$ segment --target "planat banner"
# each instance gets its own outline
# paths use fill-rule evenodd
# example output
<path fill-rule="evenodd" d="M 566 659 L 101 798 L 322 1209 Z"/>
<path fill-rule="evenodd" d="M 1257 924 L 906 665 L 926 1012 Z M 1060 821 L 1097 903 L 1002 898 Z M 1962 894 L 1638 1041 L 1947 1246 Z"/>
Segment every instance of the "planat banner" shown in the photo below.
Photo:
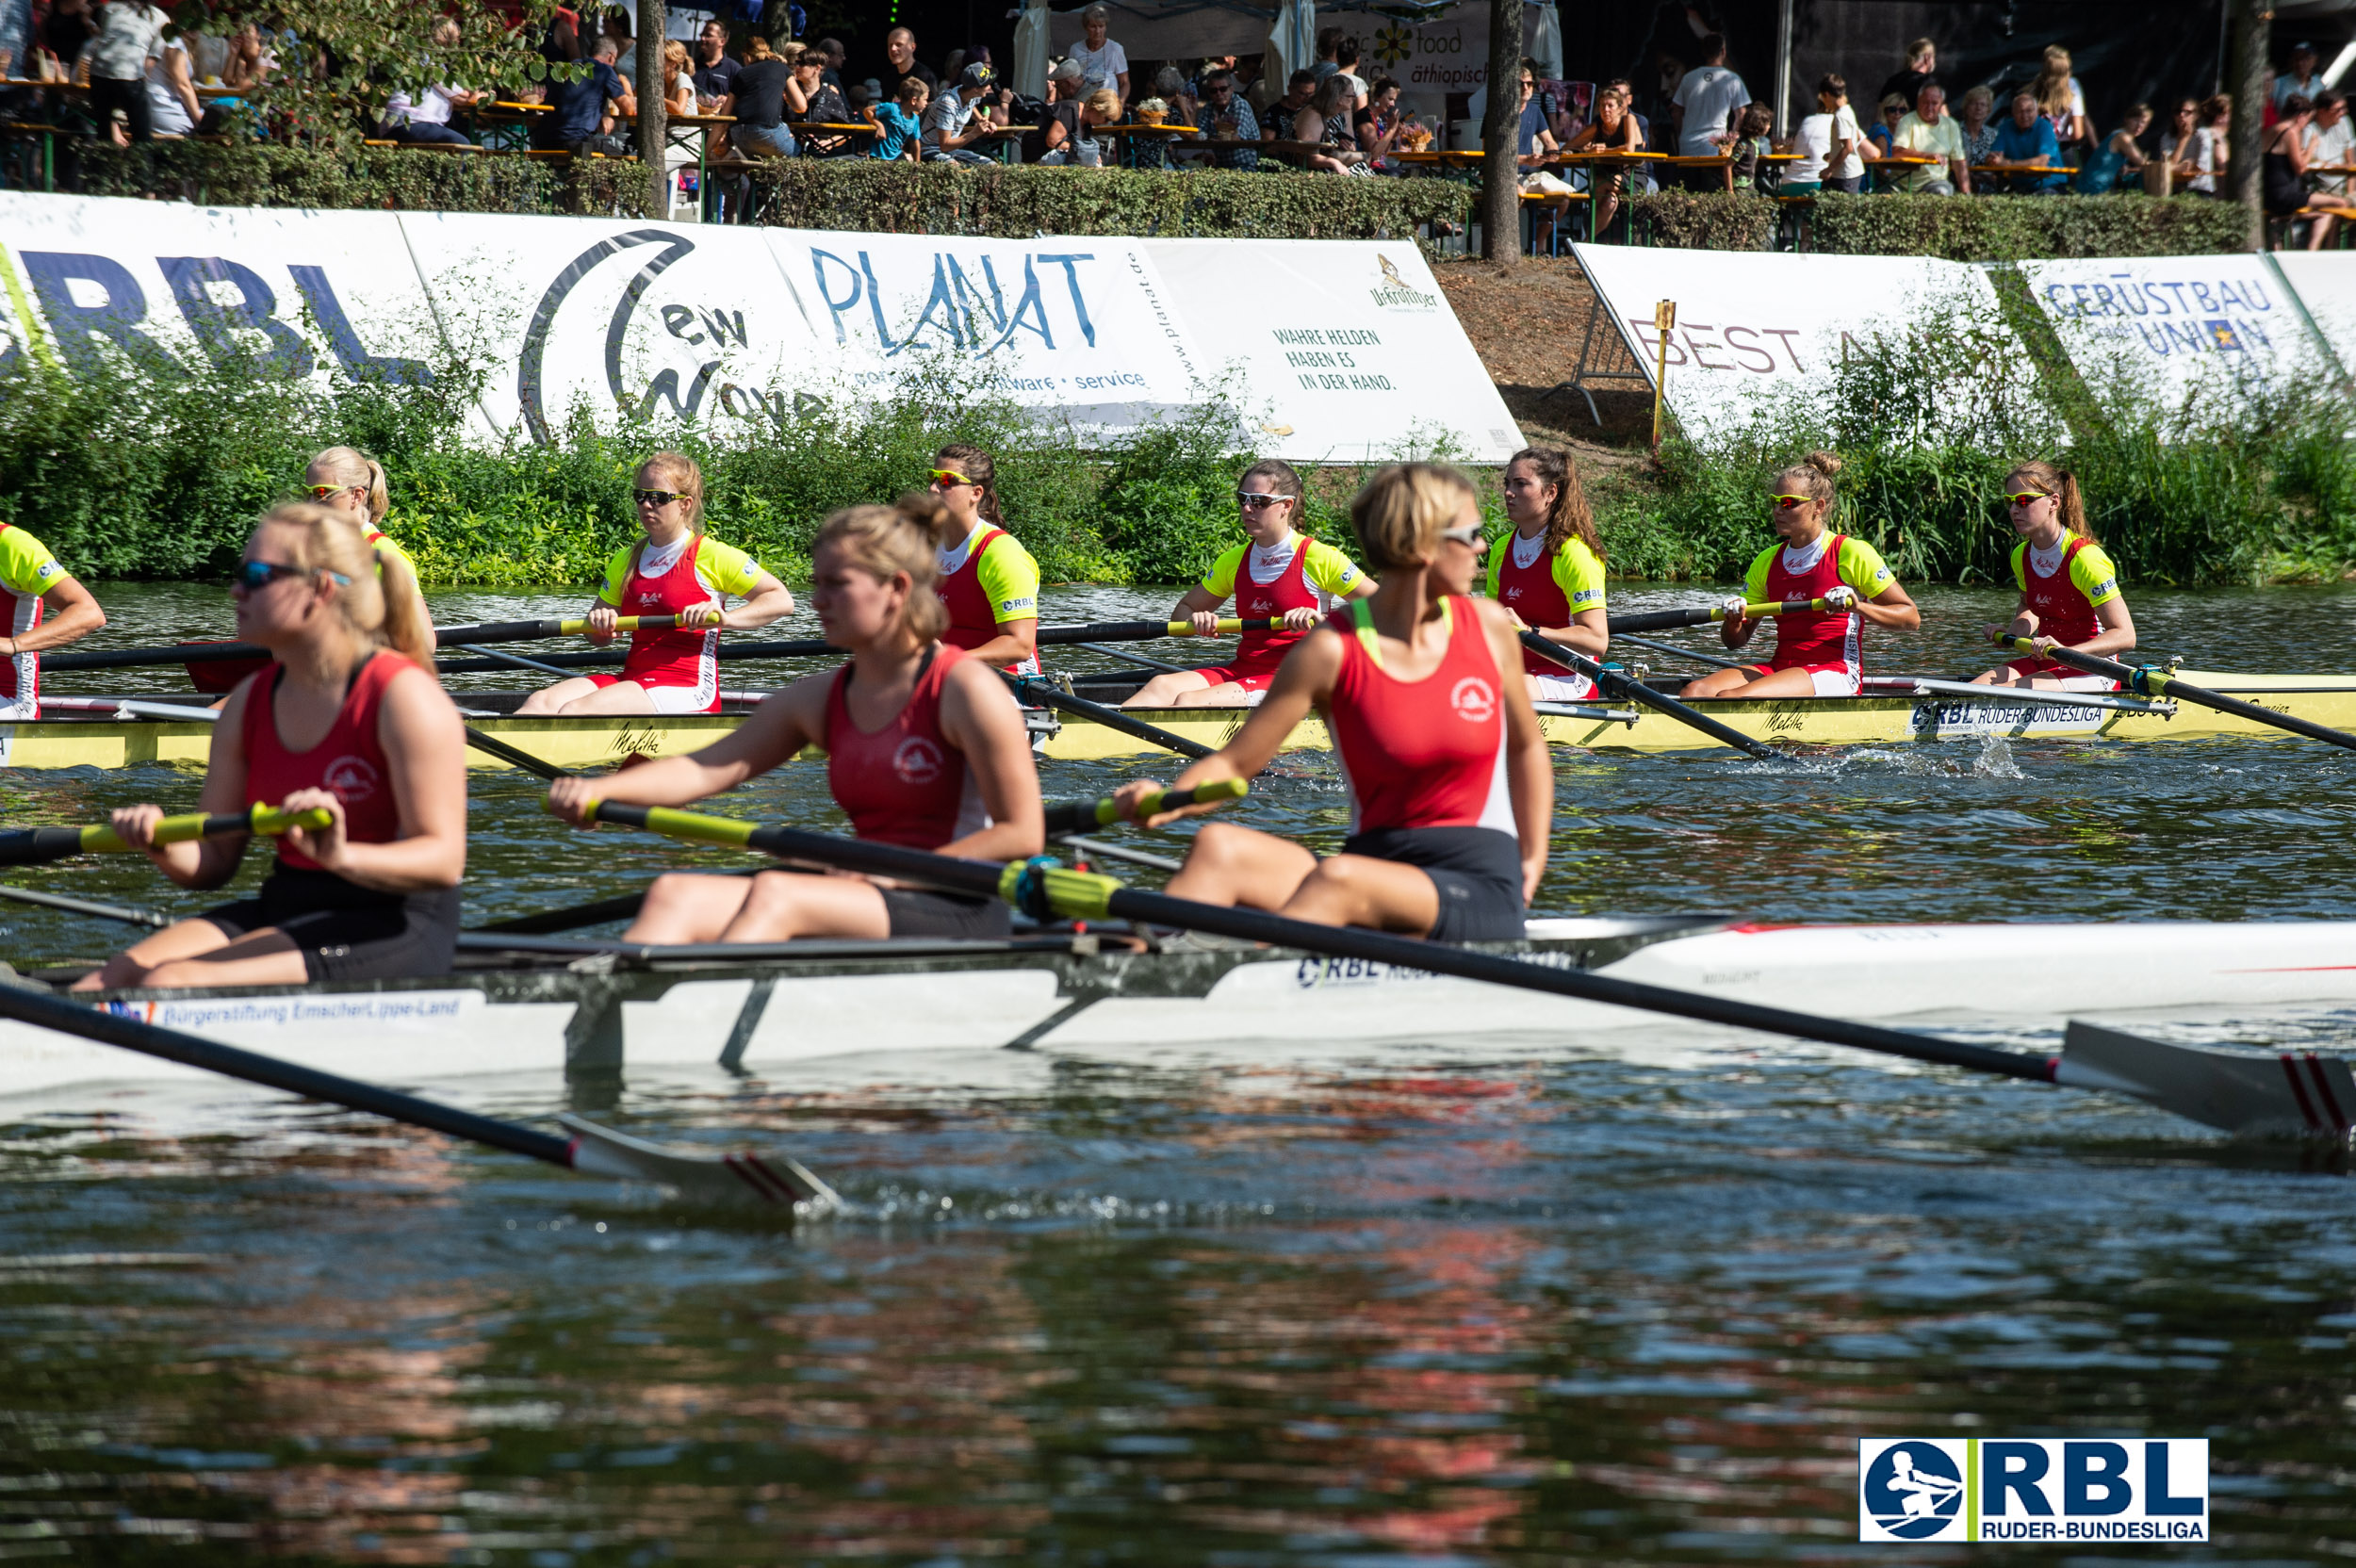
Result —
<path fill-rule="evenodd" d="M 2098 388 L 2123 384 L 2140 387 L 2168 406 L 2185 407 L 2208 399 L 2249 404 L 2328 373 L 2329 357 L 2306 318 L 2307 312 L 2266 255 L 2244 254 L 2022 262 L 2018 269 L 2084 382 Z"/>
<path fill-rule="evenodd" d="M 1575 244 L 1572 249 L 1623 340 L 1650 381 L 1658 376 L 1664 350 L 1654 323 L 1656 303 L 1673 300 L 1677 315 L 1665 346 L 1665 401 L 1687 434 L 1701 441 L 1730 437 L 1754 425 L 1782 421 L 1805 400 L 1831 400 L 1843 355 L 1881 335 L 1901 336 L 1935 320 L 2016 345 L 1985 271 L 1968 265 L 1922 258 L 1667 250 Z M 1968 422 L 1990 368 L 1982 364 L 1958 376 L 1948 399 L 1957 422 Z M 2032 396 L 2024 372 L 2018 390 Z"/>
<path fill-rule="evenodd" d="M 2356 375 L 2356 254 L 2344 252 L 2280 252 L 2268 253 L 2335 359 L 2334 367 L 2343 382 Z"/>
<path fill-rule="evenodd" d="M 546 441 L 574 414 L 680 420 L 717 432 L 861 404 L 904 390 L 1003 397 L 1100 442 L 1191 413 L 1217 397 L 1238 413 L 1237 440 L 1254 451 L 1301 460 L 1374 461 L 1442 451 L 1469 463 L 1502 463 L 1522 438 L 1414 242 L 1039 238 L 1009 240 L 471 214 L 301 212 L 0 193 L 0 273 L 10 305 L 0 324 L 0 366 L 25 352 L 71 369 L 118 356 L 170 375 L 208 356 L 269 374 L 416 384 L 462 366 L 481 372 L 473 434 Z"/>

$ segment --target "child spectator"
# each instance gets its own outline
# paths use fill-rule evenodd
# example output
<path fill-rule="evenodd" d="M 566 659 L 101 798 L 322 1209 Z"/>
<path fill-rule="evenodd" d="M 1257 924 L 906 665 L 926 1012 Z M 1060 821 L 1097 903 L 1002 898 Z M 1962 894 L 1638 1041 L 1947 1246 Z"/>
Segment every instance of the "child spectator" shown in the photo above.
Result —
<path fill-rule="evenodd" d="M 922 117 L 931 95 L 922 79 L 912 74 L 904 77 L 899 84 L 896 100 L 875 105 L 867 116 L 879 129 L 872 155 L 879 159 L 919 161 L 922 131 Z"/>

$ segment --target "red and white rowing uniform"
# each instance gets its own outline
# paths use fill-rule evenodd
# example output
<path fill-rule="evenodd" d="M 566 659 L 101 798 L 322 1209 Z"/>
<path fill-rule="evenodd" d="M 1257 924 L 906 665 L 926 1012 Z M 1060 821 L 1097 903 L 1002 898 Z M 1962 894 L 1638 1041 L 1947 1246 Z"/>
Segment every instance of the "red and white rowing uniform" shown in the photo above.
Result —
<path fill-rule="evenodd" d="M 51 554 L 34 536 L 11 525 L 0 523 L 0 634 L 19 637 L 40 625 L 44 612 L 44 595 L 67 574 Z M 0 662 L 0 719 L 38 719 L 39 654 L 27 652 Z"/>
<path fill-rule="evenodd" d="M 1362 573 L 1338 548 L 1294 532 L 1273 550 L 1249 543 L 1232 547 L 1218 558 L 1198 586 L 1219 601 L 1233 596 L 1236 616 L 1246 619 L 1277 618 L 1295 609 L 1330 612 L 1365 580 Z M 1196 670 L 1212 685 L 1234 684 L 1250 693 L 1265 692 L 1287 651 L 1309 632 L 1277 629 L 1242 631 L 1235 657 L 1225 665 Z"/>
<path fill-rule="evenodd" d="M 748 598 L 758 586 L 761 569 L 747 553 L 692 531 L 663 547 L 646 542 L 621 549 L 609 563 L 607 580 L 597 597 L 626 618 L 674 615 L 708 605 L 720 608 L 728 594 Z M 718 660 L 720 630 L 716 625 L 703 628 L 633 630 L 626 662 L 619 674 L 593 674 L 587 678 L 599 688 L 631 680 L 646 692 L 657 713 L 717 712 L 720 707 Z"/>
<path fill-rule="evenodd" d="M 1896 580 L 1874 547 L 1857 538 L 1826 532 L 1807 547 L 1773 545 L 1757 557 L 1745 578 L 1745 596 L 1750 602 L 1821 599 L 1838 586 L 1849 586 L 1862 601 L 1873 599 Z M 1798 611 L 1776 616 L 1776 651 L 1768 664 L 1751 666 L 1763 674 L 1794 667 L 1810 671 L 1816 696 L 1854 696 L 1860 691 L 1862 615 L 1853 609 L 1845 612 Z"/>
<path fill-rule="evenodd" d="M 1489 557 L 1488 594 L 1520 617 L 1525 626 L 1537 629 L 1568 627 L 1578 613 L 1606 609 L 1604 564 L 1583 539 L 1574 532 L 1551 555 L 1545 550 L 1546 533 L 1526 538 L 1515 531 L 1493 547 Z M 1580 701 L 1595 697 L 1596 690 L 1591 678 L 1524 648 L 1523 669 L 1535 679 L 1531 694 L 1542 701 Z"/>
<path fill-rule="evenodd" d="M 949 611 L 950 623 L 941 641 L 961 649 L 977 648 L 1000 636 L 1004 623 L 1039 619 L 1039 574 L 1035 561 L 1013 535 L 990 524 L 979 521 L 955 548 L 937 548 L 938 594 Z M 1012 675 L 1038 675 L 1041 668 L 1035 650 L 1032 658 L 1004 666 Z"/>
<path fill-rule="evenodd" d="M 344 808 L 348 842 L 388 843 L 399 838 L 400 820 L 390 766 L 377 731 L 384 689 L 402 672 L 417 667 L 409 659 L 388 651 L 378 651 L 354 676 L 335 721 L 321 742 L 303 752 L 289 750 L 279 737 L 274 715 L 274 694 L 285 670 L 275 662 L 249 680 L 242 735 L 247 769 L 246 795 L 253 803 L 277 805 L 297 790 L 319 788 L 335 793 Z M 318 871 L 318 862 L 281 841 L 277 854 L 281 866 Z"/>
<path fill-rule="evenodd" d="M 957 647 L 938 645 L 926 654 L 908 702 L 891 721 L 873 732 L 859 729 L 849 713 L 846 694 L 855 664 L 838 669 L 827 691 L 825 737 L 829 789 L 859 838 L 933 852 L 991 824 L 967 759 L 941 728 L 941 710 L 947 674 L 967 656 Z M 1002 901 L 918 889 L 879 887 L 892 937 L 1003 939 L 1011 931 L 1010 911 Z M 1000 688 L 990 697 L 1012 705 L 1012 696 Z"/>
<path fill-rule="evenodd" d="M 2084 537 L 2066 535 L 2064 541 L 2052 551 L 2037 551 L 2024 540 L 2014 547 L 2011 564 L 2026 608 L 2037 616 L 2037 637 L 2051 637 L 2065 646 L 2078 646 L 2097 637 L 2102 629 L 2096 608 L 2122 599 L 2116 567 L 2099 545 Z M 2033 656 L 2024 656 L 2005 665 L 2010 675 L 2057 678 L 2073 690 L 2117 691 L 2118 682 Z"/>
<path fill-rule="evenodd" d="M 1448 645 L 1436 669 L 1419 680 L 1400 680 L 1385 671 L 1368 601 L 1352 601 L 1326 623 L 1345 639 L 1344 658 L 1325 716 L 1351 798 L 1351 833 L 1342 851 L 1417 866 L 1431 876 L 1439 894 L 1440 918 L 1429 935 L 1442 940 L 1509 940 L 1524 934 L 1519 841 L 1508 782 L 1502 678 L 1473 599 L 1452 596 L 1441 602 Z"/>

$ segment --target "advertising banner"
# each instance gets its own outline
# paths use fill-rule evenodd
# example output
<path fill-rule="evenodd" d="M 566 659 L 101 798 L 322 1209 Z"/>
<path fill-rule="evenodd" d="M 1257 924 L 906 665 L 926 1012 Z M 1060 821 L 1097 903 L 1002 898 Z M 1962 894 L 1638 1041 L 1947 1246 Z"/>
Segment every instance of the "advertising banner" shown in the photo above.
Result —
<path fill-rule="evenodd" d="M 1447 448 L 1469 461 L 1501 461 L 1520 435 L 1414 243 L 1038 237 L 1007 240 L 469 214 L 321 213 L 0 194 L 0 264 L 11 306 L 0 321 L 0 360 L 30 351 L 73 368 L 112 358 L 173 368 L 238 353 L 255 373 L 414 382 L 482 367 L 476 433 L 547 440 L 575 412 L 751 428 L 905 392 L 1005 398 L 1090 440 L 1108 440 L 1224 398 L 1240 415 L 1244 444 L 1271 456 L 1375 460 Z"/>
<path fill-rule="evenodd" d="M 1992 286 L 1979 268 L 1932 259 L 1645 249 L 1579 244 L 1572 247 L 1613 324 L 1649 379 L 1656 377 L 1662 348 L 1653 324 L 1657 302 L 1675 301 L 1677 318 L 1666 343 L 1666 401 L 1684 432 L 1697 440 L 1727 436 L 1764 419 L 1781 418 L 1807 400 L 1829 400 L 1838 392 L 1833 379 L 1845 354 L 1881 335 L 1899 336 L 1939 319 L 1968 322 L 1973 331 L 2007 337 Z M 1989 368 L 1979 366 L 1954 384 L 1952 414 L 1958 420 L 1972 416 L 1974 374 L 1983 378 Z"/>
<path fill-rule="evenodd" d="M 2052 323 L 2080 378 L 2098 393 L 2119 384 L 2138 388 L 2169 407 L 2216 399 L 2244 405 L 2327 373 L 2322 348 L 2269 260 L 2260 253 L 2197 256 L 2036 261 L 2019 264 L 2032 296 Z"/>

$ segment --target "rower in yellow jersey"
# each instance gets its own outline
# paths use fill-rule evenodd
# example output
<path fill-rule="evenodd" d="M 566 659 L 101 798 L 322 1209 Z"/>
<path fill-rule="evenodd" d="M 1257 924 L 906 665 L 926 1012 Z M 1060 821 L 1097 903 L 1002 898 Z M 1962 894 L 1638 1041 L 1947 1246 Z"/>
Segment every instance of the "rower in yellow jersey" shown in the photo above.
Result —
<path fill-rule="evenodd" d="M 382 525 L 389 508 L 388 485 L 383 466 L 365 452 L 345 445 L 322 449 L 310 462 L 304 475 L 304 491 L 314 502 L 343 514 L 357 524 L 377 563 L 380 578 L 390 564 L 397 564 L 399 576 L 385 578 L 386 592 L 414 596 L 417 623 L 427 628 L 427 648 L 433 648 L 432 619 L 418 587 L 415 564 L 399 545 L 384 532 Z"/>
<path fill-rule="evenodd" d="M 38 719 L 39 651 L 65 645 L 105 626 L 106 617 L 93 595 L 68 573 L 40 541 L 22 528 L 0 522 L 0 720 Z"/>
<path fill-rule="evenodd" d="M 949 624 L 940 639 L 1013 675 L 1037 675 L 1041 671 L 1037 650 L 1039 573 L 1034 558 L 1006 528 L 994 485 L 994 463 L 987 452 L 967 444 L 950 444 L 935 453 L 930 487 L 945 509 L 935 530 L 939 595 L 949 610 Z"/>
<path fill-rule="evenodd" d="M 2029 637 L 2038 645 L 2038 652 L 1980 674 L 1974 683 L 2086 691 L 2117 691 L 2118 681 L 2063 665 L 2045 656 L 2057 646 L 2112 660 L 2135 647 L 2136 630 L 2119 584 L 2117 567 L 2093 537 L 2075 476 L 2041 460 L 2019 466 L 2004 482 L 2012 525 L 2022 540 L 2014 549 L 2010 564 L 2021 595 L 2011 624 L 1986 627 L 1990 638 Z"/>
<path fill-rule="evenodd" d="M 1601 543 L 1574 463 L 1565 451 L 1530 447 L 1510 459 L 1501 481 L 1512 532 L 1489 553 L 1486 593 L 1513 614 L 1517 625 L 1599 661 L 1605 657 L 1610 643 Z M 1596 694 L 1592 680 L 1525 647 L 1521 660 L 1533 700 L 1579 702 Z"/>

